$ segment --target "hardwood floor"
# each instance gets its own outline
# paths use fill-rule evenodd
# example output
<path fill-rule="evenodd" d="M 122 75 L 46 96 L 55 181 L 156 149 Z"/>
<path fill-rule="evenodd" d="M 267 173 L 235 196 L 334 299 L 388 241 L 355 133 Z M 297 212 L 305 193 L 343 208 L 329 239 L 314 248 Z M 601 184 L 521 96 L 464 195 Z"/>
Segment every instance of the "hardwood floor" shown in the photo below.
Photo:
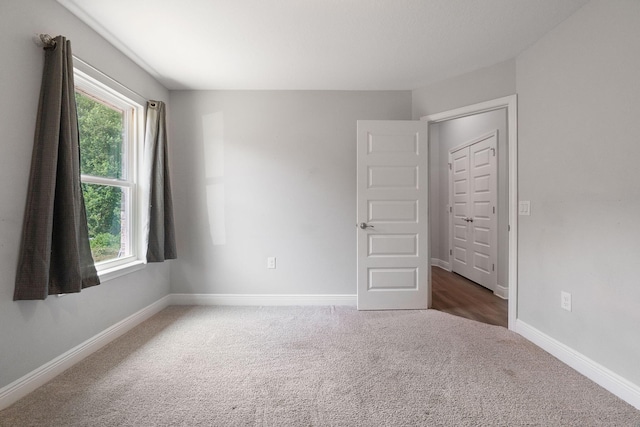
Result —
<path fill-rule="evenodd" d="M 508 326 L 508 301 L 495 296 L 491 291 L 461 276 L 437 267 L 432 267 L 432 308 L 444 312 L 485 323 L 506 327 Z"/>

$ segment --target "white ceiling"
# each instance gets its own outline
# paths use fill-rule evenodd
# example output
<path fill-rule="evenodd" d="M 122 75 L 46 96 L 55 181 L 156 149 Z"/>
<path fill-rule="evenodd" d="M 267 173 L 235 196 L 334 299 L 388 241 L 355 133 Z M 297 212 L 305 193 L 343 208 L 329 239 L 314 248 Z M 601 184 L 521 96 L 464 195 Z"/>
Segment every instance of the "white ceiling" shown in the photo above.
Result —
<path fill-rule="evenodd" d="M 102 0 L 57 0 L 153 75 L 169 89 L 289 89 L 312 90 L 408 90 L 503 61 L 514 57 L 585 4 L 589 0 Z"/>

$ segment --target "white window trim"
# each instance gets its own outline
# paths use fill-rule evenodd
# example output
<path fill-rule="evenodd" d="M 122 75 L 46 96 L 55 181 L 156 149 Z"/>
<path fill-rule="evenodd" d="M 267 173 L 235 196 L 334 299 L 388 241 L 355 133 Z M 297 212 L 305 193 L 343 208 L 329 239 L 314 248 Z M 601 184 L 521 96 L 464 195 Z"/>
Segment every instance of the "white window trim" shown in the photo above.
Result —
<path fill-rule="evenodd" d="M 124 130 L 137 140 L 137 144 L 128 144 L 127 155 L 131 157 L 132 170 L 127 170 L 131 184 L 129 195 L 134 213 L 131 217 L 131 235 L 132 255 L 115 260 L 97 263 L 96 267 L 100 279 L 102 283 L 144 268 L 146 264 L 146 260 L 141 217 L 143 210 L 139 179 L 143 151 L 145 110 L 146 100 L 142 97 L 104 74 L 78 58 L 74 56 L 74 72 L 75 86 L 82 91 L 104 93 L 108 94 L 108 101 L 118 108 L 128 109 L 132 107 L 135 111 L 135 118 L 127 121 L 131 129 Z M 93 177 L 92 181 L 113 181 L 105 178 L 97 178 Z"/>

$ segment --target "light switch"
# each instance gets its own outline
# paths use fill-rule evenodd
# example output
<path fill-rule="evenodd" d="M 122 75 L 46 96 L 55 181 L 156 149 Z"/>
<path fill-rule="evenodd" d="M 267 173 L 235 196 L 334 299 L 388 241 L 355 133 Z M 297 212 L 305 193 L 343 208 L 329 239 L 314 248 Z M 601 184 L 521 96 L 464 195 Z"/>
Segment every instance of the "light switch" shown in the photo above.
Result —
<path fill-rule="evenodd" d="M 530 214 L 530 201 L 519 201 L 519 215 L 529 216 Z"/>
<path fill-rule="evenodd" d="M 567 292 L 563 291 L 561 291 L 561 308 L 568 311 L 572 311 L 572 307 L 571 294 Z"/>

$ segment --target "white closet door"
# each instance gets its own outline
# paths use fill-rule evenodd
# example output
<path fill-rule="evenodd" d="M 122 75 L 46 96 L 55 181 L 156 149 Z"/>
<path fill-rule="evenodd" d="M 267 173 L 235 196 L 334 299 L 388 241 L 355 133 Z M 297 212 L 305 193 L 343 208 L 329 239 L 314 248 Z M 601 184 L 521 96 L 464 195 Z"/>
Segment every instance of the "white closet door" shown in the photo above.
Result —
<path fill-rule="evenodd" d="M 496 263 L 497 255 L 497 160 L 496 152 L 497 142 L 497 132 L 494 132 L 454 150 L 450 153 L 451 171 L 452 228 L 452 270 L 495 292 L 497 281 Z"/>

